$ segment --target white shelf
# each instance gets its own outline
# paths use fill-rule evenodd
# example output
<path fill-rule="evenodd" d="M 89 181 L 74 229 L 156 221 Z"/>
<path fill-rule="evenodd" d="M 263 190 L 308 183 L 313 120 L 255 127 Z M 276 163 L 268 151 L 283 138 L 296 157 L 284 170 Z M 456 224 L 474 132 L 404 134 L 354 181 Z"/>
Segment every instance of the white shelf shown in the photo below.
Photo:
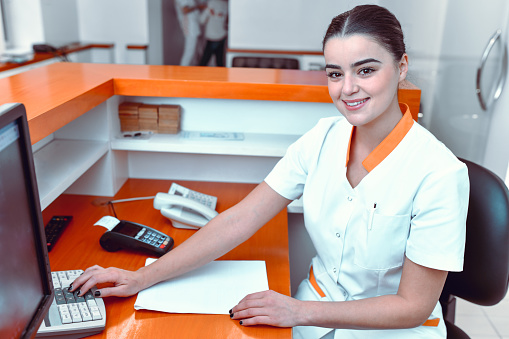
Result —
<path fill-rule="evenodd" d="M 41 204 L 41 208 L 44 209 L 70 186 L 105 154 L 108 152 L 108 143 L 105 141 L 94 141 L 76 140 L 56 139 L 34 153 L 34 161 Z"/>
<path fill-rule="evenodd" d="M 212 154 L 250 156 L 283 157 L 288 147 L 300 137 L 299 135 L 269 134 L 244 133 L 244 140 L 205 140 L 184 138 L 181 133 L 175 135 L 167 134 L 153 134 L 147 140 L 117 137 L 111 141 L 111 146 L 113 150 L 139 151 L 160 152 L 184 153 L 195 154 Z"/>

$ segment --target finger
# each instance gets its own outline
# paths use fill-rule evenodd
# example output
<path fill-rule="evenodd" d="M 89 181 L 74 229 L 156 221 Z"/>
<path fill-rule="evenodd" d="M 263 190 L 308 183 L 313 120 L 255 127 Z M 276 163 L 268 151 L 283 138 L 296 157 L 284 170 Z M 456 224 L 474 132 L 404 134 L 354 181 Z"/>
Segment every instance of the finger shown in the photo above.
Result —
<path fill-rule="evenodd" d="M 93 272 L 104 269 L 100 266 L 96 265 L 86 269 L 80 276 L 73 281 L 69 290 L 74 291 L 79 287 L 83 285 L 83 283 L 87 281 L 92 273 Z"/>
<path fill-rule="evenodd" d="M 263 305 L 256 305 L 258 306 L 247 307 L 239 309 L 234 312 L 230 313 L 230 317 L 235 320 L 241 320 L 249 318 L 256 317 L 254 316 L 266 315 L 266 310 L 263 309 Z"/>
<path fill-rule="evenodd" d="M 258 292 L 250 294 L 246 296 L 241 300 L 239 302 L 231 311 L 237 311 L 241 309 L 246 307 L 246 303 L 249 303 L 253 301 L 259 301 L 267 296 L 270 291 L 261 291 L 263 292 Z"/>
<path fill-rule="evenodd" d="M 246 315 L 248 310 L 259 308 L 261 308 L 265 306 L 264 299 L 256 299 L 252 300 L 246 300 L 242 302 L 237 305 L 232 309 L 232 313 L 236 315 L 241 314 Z"/>
<path fill-rule="evenodd" d="M 251 307 L 263 307 L 272 296 L 276 293 L 271 290 L 266 291 L 258 292 L 248 295 L 241 300 L 231 311 L 239 311 Z"/>
<path fill-rule="evenodd" d="M 116 283 L 118 279 L 118 274 L 116 274 L 114 270 L 110 269 L 105 269 L 87 273 L 87 275 L 84 274 L 84 279 L 83 283 L 80 287 L 80 295 L 82 295 L 95 286 L 99 284 L 106 283 Z M 72 288 L 75 288 L 74 284 Z"/>
<path fill-rule="evenodd" d="M 239 324 L 243 326 L 263 325 L 269 325 L 273 326 L 277 325 L 273 322 L 272 322 L 270 317 L 266 316 L 257 316 L 255 317 L 254 317 L 243 319 L 239 321 Z"/>
<path fill-rule="evenodd" d="M 106 287 L 101 289 L 97 289 L 95 295 L 97 297 L 103 297 L 116 296 L 123 297 L 132 295 L 128 292 L 128 290 L 127 286 L 123 285 L 119 285 L 119 286 L 110 287 Z"/>

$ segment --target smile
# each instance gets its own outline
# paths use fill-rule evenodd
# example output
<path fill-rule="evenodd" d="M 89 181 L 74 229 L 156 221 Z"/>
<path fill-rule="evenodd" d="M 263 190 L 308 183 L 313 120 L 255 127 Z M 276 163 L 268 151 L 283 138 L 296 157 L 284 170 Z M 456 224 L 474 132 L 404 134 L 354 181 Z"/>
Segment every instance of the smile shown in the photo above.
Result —
<path fill-rule="evenodd" d="M 362 104 L 368 100 L 368 98 L 358 101 L 352 102 L 348 102 L 344 101 L 346 105 L 350 107 L 354 107 L 359 105 Z"/>
<path fill-rule="evenodd" d="M 347 100 L 349 101 L 343 100 L 343 101 L 345 104 L 346 109 L 350 111 L 354 111 L 362 108 L 365 104 L 370 98 L 364 98 L 366 99 L 356 100 L 358 101 L 352 100 Z"/>

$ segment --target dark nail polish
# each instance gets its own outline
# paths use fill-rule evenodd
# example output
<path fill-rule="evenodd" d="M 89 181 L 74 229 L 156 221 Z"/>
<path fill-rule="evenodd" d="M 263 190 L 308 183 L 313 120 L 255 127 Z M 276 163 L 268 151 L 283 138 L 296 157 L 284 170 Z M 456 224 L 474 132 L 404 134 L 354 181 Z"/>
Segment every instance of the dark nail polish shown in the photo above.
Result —
<path fill-rule="evenodd" d="M 230 308 L 229 313 L 232 314 L 232 309 L 231 310 Z"/>
<path fill-rule="evenodd" d="M 101 296 L 101 292 L 98 290 L 97 289 L 94 293 L 94 296 L 99 297 Z"/>
<path fill-rule="evenodd" d="M 240 321 L 239 324 L 242 325 L 243 323 L 243 321 Z"/>
<path fill-rule="evenodd" d="M 235 313 L 230 313 L 230 318 L 233 318 L 234 314 Z"/>
<path fill-rule="evenodd" d="M 68 290 L 72 290 L 73 286 L 72 282 L 68 287 Z"/>

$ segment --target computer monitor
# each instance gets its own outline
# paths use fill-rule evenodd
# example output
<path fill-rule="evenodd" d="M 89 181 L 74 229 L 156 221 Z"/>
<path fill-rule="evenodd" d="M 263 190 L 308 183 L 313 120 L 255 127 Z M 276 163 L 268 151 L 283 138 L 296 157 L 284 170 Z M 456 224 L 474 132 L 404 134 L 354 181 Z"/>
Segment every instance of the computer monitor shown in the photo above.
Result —
<path fill-rule="evenodd" d="M 22 104 L 8 104 L 0 106 L 0 338 L 31 338 L 35 336 L 54 298 L 48 254 L 46 244 L 35 171 L 25 108 Z"/>

